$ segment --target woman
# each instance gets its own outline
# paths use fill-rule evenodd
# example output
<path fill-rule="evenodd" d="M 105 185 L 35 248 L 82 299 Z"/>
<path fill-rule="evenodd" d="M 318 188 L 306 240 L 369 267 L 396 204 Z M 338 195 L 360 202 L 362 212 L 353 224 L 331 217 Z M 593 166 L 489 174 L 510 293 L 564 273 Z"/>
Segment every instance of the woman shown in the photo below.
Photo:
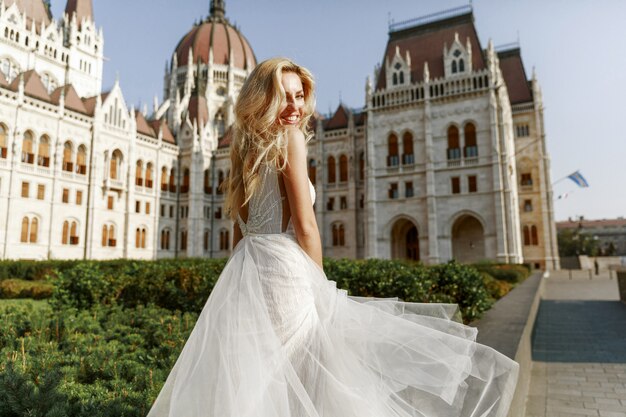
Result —
<path fill-rule="evenodd" d="M 353 299 L 326 278 L 322 269 L 321 243 L 313 209 L 314 190 L 307 177 L 306 150 L 309 121 L 314 109 L 313 78 L 307 70 L 284 58 L 273 58 L 258 65 L 245 82 L 237 102 L 227 199 L 228 212 L 235 222 L 236 246 L 148 417 L 323 417 L 506 416 L 517 378 L 517 364 L 492 349 L 475 343 L 476 331 L 452 320 L 456 306 L 407 303 L 392 299 Z"/>

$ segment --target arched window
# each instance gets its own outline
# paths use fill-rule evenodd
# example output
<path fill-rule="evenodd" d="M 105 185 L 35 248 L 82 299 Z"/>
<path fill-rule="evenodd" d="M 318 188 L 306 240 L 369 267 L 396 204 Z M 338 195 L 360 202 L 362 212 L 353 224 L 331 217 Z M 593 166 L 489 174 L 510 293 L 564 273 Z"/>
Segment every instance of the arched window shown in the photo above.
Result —
<path fill-rule="evenodd" d="M 476 135 L 476 130 L 475 125 L 471 123 L 466 123 L 464 130 L 465 141 L 464 154 L 465 158 L 474 158 L 478 156 L 477 140 Z"/>
<path fill-rule="evenodd" d="M 16 63 L 9 58 L 4 58 L 0 60 L 0 70 L 6 78 L 7 82 L 11 83 L 18 74 L 19 74 L 20 70 Z M 5 27 L 5 36 L 7 29 Z"/>
<path fill-rule="evenodd" d="M 175 193 L 176 191 L 176 172 L 175 168 L 171 168 L 170 172 L 169 183 L 169 190 L 171 193 Z"/>
<path fill-rule="evenodd" d="M 73 150 L 72 143 L 68 141 L 64 143 L 63 157 L 62 170 L 65 171 L 72 172 L 73 170 Z"/>
<path fill-rule="evenodd" d="M 23 243 L 36 243 L 38 239 L 38 220 L 35 216 L 31 219 L 25 216 L 22 220 L 20 241 Z"/>
<path fill-rule="evenodd" d="M 70 229 L 70 245 L 78 245 L 79 241 L 79 239 L 77 227 L 77 223 L 76 221 L 72 221 Z"/>
<path fill-rule="evenodd" d="M 399 84 L 404 84 L 404 72 L 400 72 L 399 75 Z"/>
<path fill-rule="evenodd" d="M 161 232 L 161 250 L 169 250 L 170 248 L 170 233 L 169 229 L 163 229 Z"/>
<path fill-rule="evenodd" d="M 398 84 L 398 80 L 397 73 L 394 72 L 392 78 L 393 78 L 392 81 L 393 85 L 397 85 Z"/>
<path fill-rule="evenodd" d="M 359 156 L 359 178 L 360 180 L 364 180 L 365 178 L 365 157 L 364 152 L 361 152 Z"/>
<path fill-rule="evenodd" d="M 136 248 L 140 248 L 145 249 L 146 247 L 146 229 L 141 227 L 136 229 L 135 244 Z"/>
<path fill-rule="evenodd" d="M 312 184 L 316 185 L 316 160 L 312 158 L 313 159 L 309 159 L 308 168 L 308 175 L 310 180 Z"/>
<path fill-rule="evenodd" d="M 116 149 L 113 153 L 110 162 L 110 179 L 117 180 L 121 178 L 121 167 L 123 156 L 120 150 Z"/>
<path fill-rule="evenodd" d="M 146 167 L 145 176 L 145 186 L 150 189 L 153 187 L 153 167 L 152 163 L 148 163 Z"/>
<path fill-rule="evenodd" d="M 210 232 L 208 229 L 206 229 L 204 230 L 203 243 L 203 249 L 205 252 L 209 251 Z"/>
<path fill-rule="evenodd" d="M 69 243 L 69 223 L 68 221 L 64 221 L 62 231 L 62 241 L 61 243 L 65 245 Z"/>
<path fill-rule="evenodd" d="M 206 194 L 211 194 L 212 192 L 211 180 L 210 175 L 210 168 L 209 170 L 208 168 L 204 170 L 204 178 L 203 182 L 204 192 Z"/>
<path fill-rule="evenodd" d="M 532 224 L 531 229 L 531 242 L 533 246 L 537 246 L 538 244 L 538 231 L 536 226 Z"/>
<path fill-rule="evenodd" d="M 113 247 L 117 246 L 116 245 L 115 232 L 115 226 L 111 225 L 109 225 L 108 230 L 108 238 L 109 236 L 108 242 L 108 246 Z"/>
<path fill-rule="evenodd" d="M 453 125 L 448 128 L 447 135 L 448 139 L 447 160 L 456 160 L 461 158 L 460 145 L 459 135 L 459 131 L 457 127 Z"/>
<path fill-rule="evenodd" d="M 38 220 L 35 216 L 33 219 L 32 217 L 30 224 L 29 243 L 36 243 L 38 239 Z"/>
<path fill-rule="evenodd" d="M 27 243 L 28 241 L 29 229 L 30 221 L 28 217 L 24 217 L 22 220 L 21 231 L 21 236 L 20 241 L 23 243 Z"/>
<path fill-rule="evenodd" d="M 453 60 L 451 64 L 451 72 L 454 73 L 452 74 L 457 73 L 458 69 L 457 71 L 457 64 L 456 60 Z"/>
<path fill-rule="evenodd" d="M 219 170 L 218 173 L 218 179 L 217 190 L 217 194 L 223 194 L 222 183 L 223 185 L 224 179 L 224 172 L 221 170 Z"/>
<path fill-rule="evenodd" d="M 49 139 L 47 135 L 43 135 L 39 141 L 38 148 L 37 165 L 45 167 L 50 167 L 50 144 Z"/>
<path fill-rule="evenodd" d="M 107 225 L 103 225 L 102 230 L 102 239 L 101 243 L 103 247 L 109 246 L 108 245 L 108 227 Z"/>
<path fill-rule="evenodd" d="M 217 137 L 220 138 L 224 136 L 225 132 L 225 123 L 223 115 L 221 111 L 217 111 L 214 121 L 215 128 L 217 133 Z"/>
<path fill-rule="evenodd" d="M 2 158 L 6 158 L 7 156 L 8 143 L 7 145 L 8 128 L 5 125 L 0 123 L 0 157 Z"/>
<path fill-rule="evenodd" d="M 464 67 L 464 61 L 461 57 L 461 59 L 459 59 L 459 69 L 458 67 L 459 72 L 464 72 L 465 68 Z"/>
<path fill-rule="evenodd" d="M 23 136 L 22 155 L 22 159 L 21 159 L 23 163 L 34 164 L 33 143 L 33 135 L 31 131 L 26 131 Z"/>
<path fill-rule="evenodd" d="M 139 159 L 136 164 L 136 169 L 135 182 L 137 186 L 143 186 L 143 162 Z"/>
<path fill-rule="evenodd" d="M 403 136 L 403 157 L 402 155 L 403 164 L 408 165 L 414 164 L 413 138 L 412 134 L 410 132 L 406 132 Z"/>
<path fill-rule="evenodd" d="M 223 228 L 220 232 L 220 250 L 229 250 L 230 244 L 229 231 Z"/>
<path fill-rule="evenodd" d="M 339 159 L 340 182 L 347 182 L 348 180 L 348 160 L 347 156 L 342 154 Z"/>
<path fill-rule="evenodd" d="M 332 246 L 345 246 L 345 231 L 344 227 L 342 223 L 335 223 L 332 227 Z"/>
<path fill-rule="evenodd" d="M 168 191 L 168 171 L 166 167 L 163 167 L 161 173 L 161 191 Z"/>
<path fill-rule="evenodd" d="M 181 193 L 186 193 L 189 191 L 190 181 L 190 171 L 187 167 L 184 171 L 183 178 L 183 183 L 181 189 Z"/>
<path fill-rule="evenodd" d="M 77 154 L 76 165 L 76 172 L 81 175 L 86 175 L 86 169 L 87 151 L 86 147 L 84 145 L 80 145 L 78 148 Z"/>
<path fill-rule="evenodd" d="M 399 159 L 398 138 L 393 132 L 388 138 L 388 149 L 387 166 L 393 167 L 399 165 Z"/>
<path fill-rule="evenodd" d="M 329 183 L 335 183 L 336 181 L 336 161 L 334 157 L 333 156 L 329 156 L 327 160 L 328 182 Z"/>
<path fill-rule="evenodd" d="M 188 233 L 186 230 L 182 230 L 181 232 L 180 249 L 181 250 L 187 250 L 187 243 Z"/>
<path fill-rule="evenodd" d="M 523 226 L 523 242 L 524 246 L 529 246 L 531 242 L 530 233 L 530 229 L 527 225 Z"/>

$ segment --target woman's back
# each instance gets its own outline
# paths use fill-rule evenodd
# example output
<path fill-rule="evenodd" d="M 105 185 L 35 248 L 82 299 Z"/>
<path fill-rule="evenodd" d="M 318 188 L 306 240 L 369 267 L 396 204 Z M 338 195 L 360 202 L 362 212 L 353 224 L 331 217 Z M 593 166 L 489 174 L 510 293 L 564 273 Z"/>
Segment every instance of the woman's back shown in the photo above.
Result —
<path fill-rule="evenodd" d="M 287 233 L 294 236 L 294 230 L 290 220 L 289 206 L 283 191 L 281 193 L 281 183 L 280 173 L 275 169 L 263 163 L 259 169 L 260 183 L 254 194 L 247 205 L 247 215 L 237 215 L 237 222 L 242 232 L 243 236 L 259 234 L 272 234 Z M 315 197 L 315 190 L 309 181 L 309 186 L 311 195 L 311 199 L 314 203 Z"/>

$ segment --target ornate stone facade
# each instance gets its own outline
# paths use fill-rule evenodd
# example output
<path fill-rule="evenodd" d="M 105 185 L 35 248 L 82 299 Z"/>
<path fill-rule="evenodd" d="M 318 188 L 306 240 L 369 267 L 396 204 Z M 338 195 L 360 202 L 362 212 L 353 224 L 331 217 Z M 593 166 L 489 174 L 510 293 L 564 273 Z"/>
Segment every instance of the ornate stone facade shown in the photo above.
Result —
<path fill-rule="evenodd" d="M 536 77 L 527 80 L 518 47 L 496 51 L 491 41 L 483 50 L 477 35 L 471 8 L 464 7 L 392 26 L 384 59 L 366 86 L 366 103 L 363 110 L 351 111 L 342 106 L 327 120 L 320 123 L 310 149 L 310 171 L 323 167 L 315 173 L 318 191 L 317 210 L 326 255 L 336 257 L 408 258 L 429 263 L 439 263 L 454 259 L 466 262 L 493 260 L 504 262 L 527 262 L 538 268 L 554 269 L 559 267 L 554 225 L 548 156 L 546 151 L 541 92 Z"/>
<path fill-rule="evenodd" d="M 120 85 L 101 93 L 104 37 L 94 24 L 91 0 L 69 0 L 63 18 L 55 23 L 41 0 L 0 0 L 0 239 L 3 258 L 153 258 L 192 256 L 224 257 L 231 252 L 232 224 L 223 211 L 224 197 L 218 186 L 229 173 L 229 126 L 233 121 L 233 106 L 243 82 L 257 63 L 247 39 L 225 19 L 223 0 L 212 0 L 210 16 L 183 36 L 165 69 L 163 103 L 155 102 L 151 112 L 127 108 Z M 546 152 L 541 93 L 536 77 L 527 81 L 518 48 L 497 52 L 491 43 L 483 50 L 477 35 L 471 10 L 467 8 L 393 26 L 383 61 L 366 85 L 364 109 L 354 111 L 341 104 L 329 118 L 317 117 L 315 135 L 309 145 L 309 174 L 317 189 L 316 210 L 326 256 L 356 258 L 408 258 L 436 264 L 453 258 L 470 262 L 488 259 L 509 262 L 530 262 L 539 267 L 558 268 L 549 173 L 549 159 Z"/>

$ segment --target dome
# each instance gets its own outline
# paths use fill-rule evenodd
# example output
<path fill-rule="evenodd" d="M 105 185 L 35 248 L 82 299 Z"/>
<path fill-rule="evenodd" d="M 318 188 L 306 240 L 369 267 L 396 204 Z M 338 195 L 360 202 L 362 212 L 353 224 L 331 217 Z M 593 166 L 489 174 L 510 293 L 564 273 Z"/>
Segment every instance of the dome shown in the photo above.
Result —
<path fill-rule="evenodd" d="M 175 51 L 178 67 L 188 65 L 189 50 L 192 49 L 194 64 L 199 61 L 208 65 L 210 49 L 213 51 L 213 63 L 228 66 L 232 50 L 233 67 L 244 70 L 252 70 L 256 64 L 256 58 L 247 40 L 238 29 L 231 25 L 224 16 L 223 2 L 213 0 L 211 8 L 211 15 L 204 21 L 194 26 L 179 42 Z"/>

